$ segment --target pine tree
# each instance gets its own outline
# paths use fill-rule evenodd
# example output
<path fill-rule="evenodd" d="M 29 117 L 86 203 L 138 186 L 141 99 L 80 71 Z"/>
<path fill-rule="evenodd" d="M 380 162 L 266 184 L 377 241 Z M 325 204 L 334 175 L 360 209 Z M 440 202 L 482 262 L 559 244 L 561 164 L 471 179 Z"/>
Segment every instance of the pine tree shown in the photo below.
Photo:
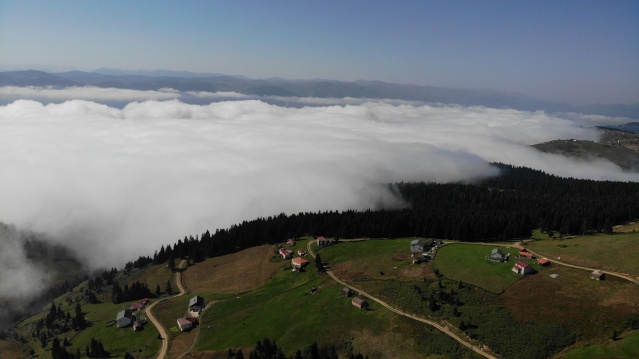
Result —
<path fill-rule="evenodd" d="M 172 292 L 172 288 L 170 280 L 169 281 L 168 280 L 166 284 L 166 288 L 165 290 L 167 294 L 171 294 Z"/>

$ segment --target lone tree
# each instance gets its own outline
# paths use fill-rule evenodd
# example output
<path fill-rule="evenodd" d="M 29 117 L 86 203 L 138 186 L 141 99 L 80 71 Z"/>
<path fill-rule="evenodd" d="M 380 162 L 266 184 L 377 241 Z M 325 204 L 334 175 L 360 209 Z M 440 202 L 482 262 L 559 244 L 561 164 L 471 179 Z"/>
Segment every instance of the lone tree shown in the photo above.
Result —
<path fill-rule="evenodd" d="M 170 280 L 168 281 L 167 282 L 165 290 L 167 294 L 171 294 L 172 292 L 172 288 Z"/>
<path fill-rule="evenodd" d="M 324 271 L 324 265 L 322 261 L 321 257 L 318 253 L 317 256 L 315 258 L 315 265 L 317 269 L 317 271 L 321 273 L 322 272 Z"/>

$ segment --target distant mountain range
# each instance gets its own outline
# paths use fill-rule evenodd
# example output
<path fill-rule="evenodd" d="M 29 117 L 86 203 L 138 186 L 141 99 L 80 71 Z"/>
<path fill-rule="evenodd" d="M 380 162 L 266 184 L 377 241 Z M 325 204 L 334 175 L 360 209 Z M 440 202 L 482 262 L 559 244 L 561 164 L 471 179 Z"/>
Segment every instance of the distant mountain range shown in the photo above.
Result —
<path fill-rule="evenodd" d="M 252 79 L 241 76 L 231 76 L 213 73 L 195 73 L 184 71 L 126 71 L 102 68 L 92 72 L 75 71 L 54 73 L 33 70 L 0 72 L 0 86 L 45 86 L 58 87 L 83 86 L 110 87 L 143 90 L 157 90 L 161 88 L 170 88 L 181 91 L 236 92 L 248 95 L 261 96 L 340 98 L 348 97 L 355 98 L 390 99 L 470 106 L 483 106 L 493 108 L 505 108 L 529 111 L 542 110 L 550 113 L 565 112 L 573 112 L 639 119 L 639 103 L 630 105 L 618 104 L 602 104 L 583 106 L 572 106 L 568 104 L 537 100 L 520 94 L 487 90 L 461 89 L 427 86 L 396 84 L 378 81 L 360 81 L 348 82 L 318 79 L 308 80 L 288 80 L 279 78 L 265 79 Z"/>

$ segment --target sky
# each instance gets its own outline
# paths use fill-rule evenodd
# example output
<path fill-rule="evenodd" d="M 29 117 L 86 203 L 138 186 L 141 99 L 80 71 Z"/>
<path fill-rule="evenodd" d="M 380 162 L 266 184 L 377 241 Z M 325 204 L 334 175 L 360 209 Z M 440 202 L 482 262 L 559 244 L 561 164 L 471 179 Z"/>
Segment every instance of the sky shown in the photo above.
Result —
<path fill-rule="evenodd" d="M 38 68 L 58 70 L 93 70 L 103 67 L 131 70 L 180 70 L 240 75 L 256 78 L 282 77 L 288 79 L 379 80 L 398 83 L 517 92 L 534 98 L 578 105 L 600 103 L 639 103 L 639 1 L 566 1 L 336 1 L 100 1 L 0 1 L 0 70 Z"/>

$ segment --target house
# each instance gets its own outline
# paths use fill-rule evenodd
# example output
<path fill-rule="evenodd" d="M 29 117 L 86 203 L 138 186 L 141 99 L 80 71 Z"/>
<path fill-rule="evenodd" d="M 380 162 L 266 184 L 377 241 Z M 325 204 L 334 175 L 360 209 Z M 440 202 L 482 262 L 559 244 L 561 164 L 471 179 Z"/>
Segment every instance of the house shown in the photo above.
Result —
<path fill-rule="evenodd" d="M 300 257 L 296 257 L 291 260 L 291 264 L 294 268 L 298 269 L 302 269 L 305 266 L 309 264 L 309 261 Z"/>
<path fill-rule="evenodd" d="M 604 276 L 606 274 L 602 271 L 600 270 L 596 270 L 592 272 L 590 277 L 591 279 L 600 280 L 604 279 Z"/>
<path fill-rule="evenodd" d="M 130 309 L 126 309 L 122 311 L 120 311 L 117 315 L 116 319 L 117 327 L 121 328 L 125 327 L 131 324 L 133 320 L 133 313 Z"/>
<path fill-rule="evenodd" d="M 424 262 L 426 262 L 429 257 L 427 254 L 423 254 L 423 252 L 420 256 L 420 254 L 411 254 L 411 263 L 414 264 L 418 264 Z"/>
<path fill-rule="evenodd" d="M 520 251 L 519 254 L 520 258 L 526 258 L 531 259 L 533 258 L 533 254 L 527 251 Z"/>
<path fill-rule="evenodd" d="M 341 292 L 347 297 L 349 297 L 353 295 L 353 291 L 349 288 L 348 287 L 344 287 Z"/>
<path fill-rule="evenodd" d="M 149 298 L 145 298 L 141 300 L 140 303 L 144 305 L 147 305 L 149 302 L 150 301 Z"/>
<path fill-rule="evenodd" d="M 318 237 L 317 240 L 317 245 L 321 247 L 326 246 L 327 246 L 331 245 L 331 241 L 324 237 Z"/>
<path fill-rule="evenodd" d="M 281 255 L 283 259 L 287 259 L 291 258 L 291 256 L 293 252 L 290 250 L 284 248 L 280 248 L 279 251 L 280 257 Z"/>
<path fill-rule="evenodd" d="M 135 303 L 137 304 L 132 304 L 129 308 L 129 310 L 134 311 L 135 311 L 139 310 L 144 307 L 144 304 L 140 303 Z"/>
<path fill-rule="evenodd" d="M 305 256 L 306 254 L 306 252 L 302 249 L 301 249 L 297 251 L 297 254 L 300 256 Z"/>
<path fill-rule="evenodd" d="M 189 313 L 191 317 L 195 317 L 196 318 L 199 316 L 205 305 L 205 302 L 203 298 L 199 296 L 194 296 L 196 297 L 191 298 L 189 302 Z"/>
<path fill-rule="evenodd" d="M 193 322 L 187 318 L 178 318 L 177 321 L 178 326 L 181 332 L 182 331 L 183 332 L 192 328 L 193 324 Z"/>
<path fill-rule="evenodd" d="M 537 260 L 537 264 L 542 265 L 540 266 L 545 266 L 550 264 L 551 262 L 546 258 L 541 258 Z"/>
<path fill-rule="evenodd" d="M 410 251 L 413 252 L 421 252 L 428 249 L 432 243 L 432 240 L 421 239 L 417 239 L 410 242 Z"/>
<path fill-rule="evenodd" d="M 520 245 L 519 244 L 519 248 L 520 252 L 527 252 L 527 250 L 524 246 Z"/>
<path fill-rule="evenodd" d="M 367 309 L 369 305 L 368 302 L 361 298 L 357 297 L 353 297 L 352 302 L 351 300 L 352 305 L 353 305 L 359 308 L 366 309 Z"/>
<path fill-rule="evenodd" d="M 503 262 L 507 260 L 508 256 L 501 251 L 500 249 L 496 248 L 491 251 L 491 252 L 488 258 L 488 260 L 492 261 L 493 262 Z"/>
<path fill-rule="evenodd" d="M 525 263 L 521 261 L 517 261 L 513 267 L 512 270 L 516 273 L 522 275 L 529 274 L 533 272 L 533 268 L 526 263 Z"/>
<path fill-rule="evenodd" d="M 295 246 L 295 240 L 291 239 L 288 239 L 286 243 L 288 247 L 289 246 Z"/>

